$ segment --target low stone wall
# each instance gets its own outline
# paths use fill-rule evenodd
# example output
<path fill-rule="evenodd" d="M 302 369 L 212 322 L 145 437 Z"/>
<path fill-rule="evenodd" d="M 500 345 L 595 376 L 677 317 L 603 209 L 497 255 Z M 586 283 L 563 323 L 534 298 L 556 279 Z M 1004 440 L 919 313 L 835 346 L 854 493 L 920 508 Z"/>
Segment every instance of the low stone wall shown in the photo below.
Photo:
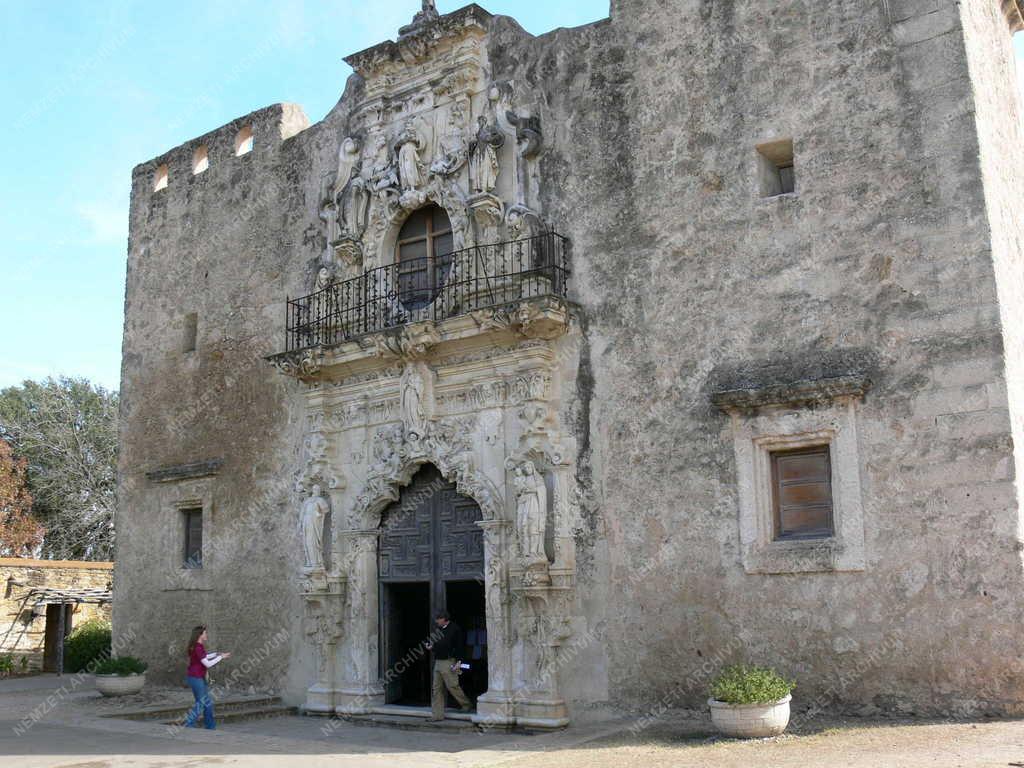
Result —
<path fill-rule="evenodd" d="M 112 580 L 113 562 L 53 561 L 13 558 L 0 558 L 0 654 L 13 653 L 15 661 L 15 670 L 20 672 L 23 658 L 28 658 L 27 669 L 38 670 L 43 668 L 46 627 L 46 609 L 41 608 L 39 613 L 32 613 L 32 600 L 25 599 L 33 588 L 43 587 L 63 589 L 109 588 Z M 110 621 L 110 605 L 81 604 L 74 606 L 71 628 L 96 617 Z"/>

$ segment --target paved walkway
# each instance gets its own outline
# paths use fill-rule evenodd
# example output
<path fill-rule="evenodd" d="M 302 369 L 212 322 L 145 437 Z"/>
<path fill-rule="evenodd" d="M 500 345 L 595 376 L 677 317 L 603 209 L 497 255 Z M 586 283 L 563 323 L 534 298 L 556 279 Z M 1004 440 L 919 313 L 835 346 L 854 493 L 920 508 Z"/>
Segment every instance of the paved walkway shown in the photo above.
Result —
<path fill-rule="evenodd" d="M 806 768 L 822 766 L 846 768 L 1003 768 L 1024 766 L 1024 721 L 919 722 L 817 720 L 801 726 L 800 732 L 769 740 L 740 742 L 715 738 L 704 714 L 681 715 L 659 723 L 635 738 L 627 730 L 632 721 L 601 718 L 581 721 L 562 733 L 538 735 L 417 732 L 368 727 L 317 718 L 294 716 L 229 724 L 214 732 L 169 728 L 160 724 L 99 717 L 115 703 L 99 699 L 89 679 L 51 676 L 0 681 L 0 764 L 6 768 L 82 768 L 237 766 L 272 767 L 357 766 L 399 768 L 472 768 L 492 766 L 519 768 Z M 153 689 L 148 696 L 186 701 L 185 691 Z"/>

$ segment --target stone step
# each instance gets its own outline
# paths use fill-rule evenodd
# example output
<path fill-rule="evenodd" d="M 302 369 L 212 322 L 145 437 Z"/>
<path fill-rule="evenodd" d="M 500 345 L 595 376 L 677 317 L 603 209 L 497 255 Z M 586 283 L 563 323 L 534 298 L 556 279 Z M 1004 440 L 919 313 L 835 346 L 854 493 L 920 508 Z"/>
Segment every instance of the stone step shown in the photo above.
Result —
<path fill-rule="evenodd" d="M 219 706 L 215 706 L 215 718 L 218 725 L 261 719 L 294 715 L 297 711 L 296 707 L 282 705 L 255 707 L 244 709 L 234 709 L 227 711 L 221 711 Z M 163 725 L 181 725 L 184 718 L 180 715 L 173 719 L 163 721 Z M 200 725 L 202 721 L 200 717 Z"/>
<path fill-rule="evenodd" d="M 132 711 L 107 713 L 102 716 L 117 719 L 142 720 L 165 720 L 183 717 L 193 704 L 189 702 L 180 706 L 170 707 L 166 706 L 145 708 Z M 281 698 L 276 696 L 262 696 L 256 697 L 215 700 L 215 711 L 218 716 L 235 711 L 263 708 L 272 708 L 281 706 Z"/>
<path fill-rule="evenodd" d="M 348 715 L 344 719 L 354 725 L 369 727 L 383 727 L 404 730 L 411 730 L 445 732 L 474 732 L 480 730 L 468 717 L 456 719 L 448 718 L 442 721 L 434 722 L 422 716 L 392 714 Z"/>

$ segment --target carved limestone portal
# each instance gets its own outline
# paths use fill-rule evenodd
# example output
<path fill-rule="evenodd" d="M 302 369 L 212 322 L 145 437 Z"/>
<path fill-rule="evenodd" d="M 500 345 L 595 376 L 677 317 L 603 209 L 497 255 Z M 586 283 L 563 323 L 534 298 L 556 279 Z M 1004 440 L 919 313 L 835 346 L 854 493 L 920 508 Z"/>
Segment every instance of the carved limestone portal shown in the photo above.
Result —
<path fill-rule="evenodd" d="M 386 324 L 273 357 L 279 370 L 303 383 L 306 419 L 295 477 L 295 506 L 303 544 L 296 584 L 306 604 L 306 633 L 318 667 L 305 704 L 311 712 L 363 715 L 394 700 L 403 680 L 391 663 L 397 657 L 390 586 L 396 574 L 428 580 L 431 606 L 449 601 L 445 573 L 476 579 L 483 612 L 474 619 L 487 634 L 486 691 L 479 691 L 477 719 L 491 726 L 563 727 L 569 718 L 559 689 L 559 649 L 576 622 L 574 526 L 577 515 L 576 445 L 563 426 L 566 396 L 574 390 L 579 329 L 563 293 L 532 284 L 529 277 L 503 286 L 502 300 L 448 304 L 435 320 L 397 309 Z M 544 147 L 540 119 L 531 113 L 530 95 L 511 83 L 490 82 L 486 42 L 491 16 L 474 4 L 444 17 L 427 1 L 398 38 L 347 58 L 365 85 L 324 171 L 320 210 L 327 247 L 313 270 L 311 291 L 332 296 L 332 285 L 395 262 L 397 233 L 412 212 L 435 203 L 451 221 L 448 263 L 456 276 L 463 267 L 458 250 L 527 238 L 547 230 L 539 204 L 536 162 Z M 521 245 L 526 275 L 547 257 L 536 247 Z M 490 281 L 485 247 L 472 260 Z M 407 537 L 431 544 L 406 550 Z M 433 490 L 424 478 L 433 478 L 445 488 Z M 443 560 L 465 554 L 457 567 Z M 444 275 L 434 287 L 444 296 Z"/>

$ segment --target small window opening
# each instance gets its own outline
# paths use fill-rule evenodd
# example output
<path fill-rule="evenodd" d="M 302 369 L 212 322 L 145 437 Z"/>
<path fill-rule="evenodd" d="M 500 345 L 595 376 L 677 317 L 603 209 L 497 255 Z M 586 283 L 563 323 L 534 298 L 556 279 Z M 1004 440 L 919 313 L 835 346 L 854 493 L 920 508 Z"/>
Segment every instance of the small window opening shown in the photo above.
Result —
<path fill-rule="evenodd" d="M 248 153 L 252 151 L 254 142 L 252 126 L 246 124 L 238 133 L 235 140 L 235 153 L 237 157 Z"/>
<path fill-rule="evenodd" d="M 774 524 L 775 540 L 826 538 L 833 536 L 833 503 L 831 485 L 831 465 L 829 445 L 812 447 L 771 453 Z"/>
<path fill-rule="evenodd" d="M 195 351 L 197 342 L 197 330 L 198 318 L 197 313 L 188 313 L 184 319 L 184 329 L 182 350 L 186 353 Z"/>
<path fill-rule="evenodd" d="M 794 152 L 792 139 L 784 139 L 757 145 L 759 165 L 759 179 L 762 197 L 771 197 L 795 192 Z"/>
<path fill-rule="evenodd" d="M 206 145 L 201 145 L 194 151 L 193 160 L 192 171 L 194 175 L 200 174 L 207 170 L 209 166 L 208 151 Z"/>
<path fill-rule="evenodd" d="M 412 213 L 403 225 L 399 233 L 396 251 L 400 300 L 406 309 L 420 309 L 429 305 L 435 300 L 445 282 L 452 267 L 454 242 L 452 226 L 445 210 L 439 206 L 432 204 Z"/>
<path fill-rule="evenodd" d="M 203 508 L 191 508 L 183 510 L 185 534 L 184 535 L 183 568 L 188 569 L 202 569 L 202 544 L 203 532 L 202 528 L 203 518 Z"/>
<path fill-rule="evenodd" d="M 162 164 L 155 170 L 153 190 L 155 192 L 165 189 L 168 185 L 169 170 L 167 164 Z"/>

